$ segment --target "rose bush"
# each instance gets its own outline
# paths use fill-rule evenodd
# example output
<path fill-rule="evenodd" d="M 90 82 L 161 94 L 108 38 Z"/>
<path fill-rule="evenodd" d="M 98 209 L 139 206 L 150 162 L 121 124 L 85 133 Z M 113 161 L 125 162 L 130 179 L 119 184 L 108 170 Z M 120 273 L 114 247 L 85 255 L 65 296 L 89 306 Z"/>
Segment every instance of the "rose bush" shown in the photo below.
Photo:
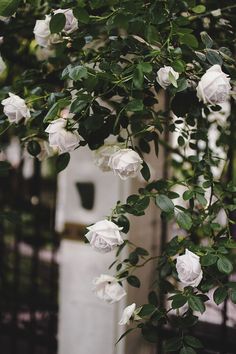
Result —
<path fill-rule="evenodd" d="M 236 79 L 234 37 L 236 18 L 234 1 L 222 1 L 220 10 L 214 0 L 197 2 L 193 0 L 179 1 L 106 0 L 102 1 L 65 0 L 61 1 L 42 0 L 39 7 L 32 2 L 9 0 L 11 7 L 0 1 L 1 34 L 3 38 L 0 48 L 1 56 L 6 68 L 0 78 L 2 83 L 0 94 L 2 105 L 0 124 L 0 133 L 4 141 L 16 134 L 31 155 L 40 159 L 44 156 L 44 142 L 52 147 L 59 173 L 69 164 L 71 150 L 87 145 L 94 153 L 97 165 L 104 171 L 110 170 L 122 180 L 135 177 L 143 178 L 143 186 L 125 200 L 119 201 L 108 218 L 88 227 L 87 239 L 95 250 L 106 252 L 116 248 L 118 254 L 111 267 L 115 275 L 102 275 L 95 280 L 95 292 L 99 298 L 110 303 L 121 300 L 126 295 L 125 284 L 138 288 L 143 285 L 134 271 L 150 262 L 154 262 L 155 280 L 148 297 L 148 303 L 128 306 L 120 323 L 132 323 L 130 330 L 139 329 L 145 339 L 158 342 L 161 326 L 174 326 L 176 337 L 167 339 L 164 350 L 194 354 L 201 345 L 194 336 L 188 337 L 200 314 L 205 311 L 209 291 L 213 290 L 213 298 L 217 306 L 228 299 L 236 304 L 236 283 L 229 280 L 235 266 L 234 250 L 236 246 L 234 231 L 236 190 L 234 180 L 233 157 L 235 153 L 235 124 L 234 88 Z M 161 214 L 163 230 L 161 245 L 162 253 L 157 257 L 124 236 L 132 225 L 128 215 L 141 216 L 145 214 L 150 203 L 154 203 Z M 158 161 L 152 168 L 161 168 L 158 159 L 161 148 L 165 157 L 163 177 L 152 181 L 146 155 L 154 151 Z M 220 121 L 212 116 L 222 114 L 221 103 L 229 104 L 231 112 Z M 164 245 L 168 223 L 175 226 Z M 216 139 L 211 135 L 212 127 L 218 134 Z M 161 105 L 164 90 L 165 104 Z M 3 161 L 2 170 L 7 169 Z"/>

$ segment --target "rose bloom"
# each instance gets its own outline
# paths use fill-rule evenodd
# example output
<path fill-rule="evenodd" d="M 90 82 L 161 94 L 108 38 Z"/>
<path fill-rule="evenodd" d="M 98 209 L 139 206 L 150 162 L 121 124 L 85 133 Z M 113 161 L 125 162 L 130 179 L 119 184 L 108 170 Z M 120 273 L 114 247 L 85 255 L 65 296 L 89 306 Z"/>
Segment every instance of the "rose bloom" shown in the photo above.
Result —
<path fill-rule="evenodd" d="M 130 324 L 130 320 L 131 318 L 134 314 L 134 312 L 136 308 L 136 304 L 134 303 L 130 305 L 125 308 L 122 315 L 120 322 L 119 320 L 119 325 L 127 325 L 125 324 L 129 325 Z"/>
<path fill-rule="evenodd" d="M 111 168 L 115 175 L 118 175 L 121 179 L 125 180 L 129 178 L 133 178 L 137 176 L 140 171 L 142 167 L 142 162 L 143 162 L 138 153 L 131 149 L 121 149 L 118 151 L 110 156 L 108 164 L 110 168 Z"/>
<path fill-rule="evenodd" d="M 92 247 L 96 250 L 105 253 L 112 251 L 114 248 L 120 245 L 124 242 L 120 234 L 120 230 L 122 230 L 122 229 L 112 222 L 107 220 L 102 220 L 87 228 L 89 231 L 85 236 L 89 241 Z"/>
<path fill-rule="evenodd" d="M 120 301 L 126 294 L 126 292 L 120 284 L 119 284 L 117 279 L 112 276 L 102 274 L 102 275 L 94 280 L 94 286 L 95 284 L 94 291 L 95 293 L 98 298 L 105 301 L 109 303 L 112 303 Z"/>
<path fill-rule="evenodd" d="M 37 20 L 35 25 L 33 33 L 34 33 L 37 44 L 45 48 L 47 48 L 51 46 L 53 44 L 57 43 L 61 41 L 61 37 L 57 34 L 51 34 L 50 28 L 49 25 L 51 20 L 51 16 L 47 14 L 44 20 Z"/>
<path fill-rule="evenodd" d="M 69 152 L 73 150 L 78 146 L 80 140 L 79 138 L 79 134 L 75 131 L 73 132 L 66 130 L 67 119 L 60 118 L 51 122 L 48 126 L 45 131 L 49 134 L 49 145 L 53 148 L 58 148 L 60 152 Z"/>
<path fill-rule="evenodd" d="M 226 101 L 229 95 L 231 89 L 229 76 L 222 71 L 221 66 L 217 64 L 210 67 L 202 77 L 197 87 L 197 95 L 200 100 L 207 104 L 207 103 L 215 105 Z"/>
<path fill-rule="evenodd" d="M 156 79 L 160 86 L 164 89 L 166 89 L 170 84 L 171 86 L 170 74 L 173 75 L 173 76 L 176 81 L 179 77 L 179 73 L 174 70 L 171 66 L 164 66 L 164 67 L 159 69 L 157 73 L 157 77 Z"/>
<path fill-rule="evenodd" d="M 94 159 L 95 165 L 99 167 L 103 172 L 106 172 L 111 171 L 111 167 L 108 164 L 110 157 L 116 152 L 120 150 L 120 147 L 117 145 L 104 145 L 95 151 L 94 155 Z"/>
<path fill-rule="evenodd" d="M 19 123 L 22 118 L 30 118 L 30 112 L 25 102 L 25 100 L 14 94 L 9 92 L 9 97 L 3 100 L 2 101 L 1 103 L 4 107 L 3 111 L 6 116 L 7 116 L 10 123 Z"/>
<path fill-rule="evenodd" d="M 186 248 L 185 253 L 186 254 L 177 257 L 177 260 L 176 267 L 179 279 L 184 285 L 185 286 L 190 286 L 197 287 L 200 283 L 202 279 L 203 275 L 202 268 L 201 270 L 200 257 L 195 254 L 187 249 Z"/>
<path fill-rule="evenodd" d="M 65 15 L 66 19 L 65 27 L 64 27 L 63 31 L 67 34 L 69 34 L 77 30 L 78 28 L 78 21 L 74 15 L 72 10 L 70 9 L 59 9 L 54 11 L 54 14 L 62 13 Z"/>

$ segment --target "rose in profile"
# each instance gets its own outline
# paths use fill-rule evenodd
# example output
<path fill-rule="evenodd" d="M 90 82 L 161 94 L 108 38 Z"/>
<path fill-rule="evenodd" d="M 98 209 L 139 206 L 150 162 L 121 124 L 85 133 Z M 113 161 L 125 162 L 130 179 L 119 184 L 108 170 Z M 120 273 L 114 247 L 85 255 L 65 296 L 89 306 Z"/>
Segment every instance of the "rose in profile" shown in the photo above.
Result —
<path fill-rule="evenodd" d="M 114 278 L 113 276 L 102 274 L 102 275 L 94 280 L 94 286 L 95 284 L 94 291 L 95 293 L 98 298 L 105 301 L 109 303 L 112 303 L 120 301 L 125 295 L 126 297 L 126 292 L 120 284 L 119 285 L 118 279 Z"/>
<path fill-rule="evenodd" d="M 107 220 L 102 220 L 87 228 L 89 231 L 85 236 L 89 241 L 92 247 L 96 250 L 105 253 L 112 251 L 114 248 L 120 245 L 124 242 L 120 234 L 120 230 L 122 229 L 112 222 Z"/>
<path fill-rule="evenodd" d="M 180 256 L 177 257 L 176 269 L 178 274 L 179 279 L 184 286 L 190 286 L 197 287 L 200 283 L 202 279 L 203 275 L 202 268 L 201 270 L 200 258 L 194 253 L 186 249 L 184 254 Z"/>
<path fill-rule="evenodd" d="M 48 126 L 45 131 L 49 134 L 49 145 L 53 148 L 57 148 L 61 153 L 73 151 L 78 145 L 80 140 L 79 135 L 77 131 L 69 131 L 66 129 L 67 121 L 66 119 L 60 118 L 51 122 Z"/>
<path fill-rule="evenodd" d="M 222 103 L 226 101 L 229 95 L 231 89 L 229 76 L 222 71 L 221 66 L 217 64 L 210 67 L 202 77 L 197 87 L 197 95 L 199 99 L 205 103 L 214 105 Z"/>
<path fill-rule="evenodd" d="M 4 106 L 3 110 L 5 115 L 7 116 L 10 123 L 19 123 L 22 119 L 23 118 L 30 118 L 30 112 L 25 102 L 25 100 L 20 97 L 19 96 L 9 92 L 9 97 L 3 100 L 2 100 L 1 104 Z"/>
<path fill-rule="evenodd" d="M 174 70 L 171 66 L 165 66 L 161 68 L 160 68 L 157 73 L 157 77 L 156 79 L 160 86 L 164 89 L 165 89 L 169 86 L 179 78 L 179 73 Z"/>
<path fill-rule="evenodd" d="M 119 325 L 127 325 L 125 324 L 129 325 L 130 323 L 130 319 L 134 316 L 134 312 L 136 308 L 136 304 L 134 303 L 130 305 L 125 308 L 121 317 L 121 320 L 119 321 Z"/>
<path fill-rule="evenodd" d="M 140 171 L 142 167 L 142 162 L 143 162 L 138 153 L 131 149 L 121 149 L 118 151 L 110 156 L 108 164 L 112 171 L 122 179 L 125 180 L 129 178 L 133 178 L 137 176 Z"/>

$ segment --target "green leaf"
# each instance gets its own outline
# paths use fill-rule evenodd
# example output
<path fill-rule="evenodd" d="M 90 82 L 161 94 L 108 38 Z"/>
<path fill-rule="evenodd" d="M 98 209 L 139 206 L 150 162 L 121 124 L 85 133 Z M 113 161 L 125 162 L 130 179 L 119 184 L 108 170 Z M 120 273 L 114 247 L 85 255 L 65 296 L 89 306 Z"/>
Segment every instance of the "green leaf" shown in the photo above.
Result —
<path fill-rule="evenodd" d="M 90 18 L 88 12 L 83 8 L 79 7 L 75 9 L 73 9 L 73 13 L 76 18 L 77 18 L 79 22 L 86 24 L 88 24 L 90 20 Z"/>
<path fill-rule="evenodd" d="M 45 123 L 47 123 L 55 119 L 58 114 L 59 110 L 69 105 L 70 105 L 71 102 L 70 99 L 66 98 L 62 98 L 55 103 L 53 105 L 48 112 L 43 121 Z"/>
<path fill-rule="evenodd" d="M 220 287 L 218 288 L 214 291 L 213 298 L 216 304 L 218 305 L 220 304 L 226 299 L 227 295 L 227 289 L 224 287 Z"/>
<path fill-rule="evenodd" d="M 193 6 L 192 10 L 194 13 L 199 14 L 204 13 L 206 11 L 206 7 L 203 5 L 198 5 L 194 7 Z"/>
<path fill-rule="evenodd" d="M 187 298 L 181 294 L 178 294 L 172 297 L 172 308 L 175 309 L 182 307 L 187 301 Z"/>
<path fill-rule="evenodd" d="M 227 274 L 230 274 L 233 270 L 233 266 L 231 262 L 226 256 L 220 255 L 218 260 L 217 262 L 217 266 L 220 272 Z"/>
<path fill-rule="evenodd" d="M 208 32 L 203 31 L 205 32 L 201 32 L 200 36 L 201 35 L 202 42 L 205 44 L 206 48 L 210 48 L 212 47 L 214 42 L 213 41 L 211 37 L 206 33 Z"/>
<path fill-rule="evenodd" d="M 143 166 L 140 172 L 141 172 L 141 173 L 143 177 L 146 181 L 150 181 L 149 180 L 151 176 L 150 172 L 149 167 L 145 161 L 143 161 Z"/>
<path fill-rule="evenodd" d="M 82 79 L 86 79 L 88 75 L 88 72 L 86 67 L 79 65 L 74 67 L 73 67 L 69 69 L 69 77 L 74 81 L 78 81 Z"/>
<path fill-rule="evenodd" d="M 50 21 L 49 28 L 50 26 L 50 31 L 52 34 L 61 32 L 64 28 L 66 23 L 66 18 L 64 14 L 63 13 L 59 13 L 54 15 L 53 15 Z"/>
<path fill-rule="evenodd" d="M 190 347 L 186 346 L 185 346 L 180 350 L 180 354 L 196 354 L 196 351 Z"/>
<path fill-rule="evenodd" d="M 194 194 L 195 193 L 191 190 L 188 190 L 184 192 L 183 195 L 183 199 L 186 201 L 192 198 L 193 198 Z"/>
<path fill-rule="evenodd" d="M 222 65 L 223 61 L 221 57 L 216 50 L 211 49 L 207 49 L 206 56 L 207 59 L 209 63 L 213 65 L 217 64 Z"/>
<path fill-rule="evenodd" d="M 133 83 L 134 87 L 138 89 L 142 89 L 144 80 L 144 74 L 142 70 L 138 65 L 137 68 L 134 70 L 133 75 Z"/>
<path fill-rule="evenodd" d="M 0 3 L 0 16 L 7 17 L 9 17 L 13 15 L 16 11 L 19 5 L 20 1 L 21 0 L 1 0 Z"/>
<path fill-rule="evenodd" d="M 188 335 L 184 337 L 184 342 L 189 346 L 195 348 L 202 348 L 203 346 L 199 339 L 198 339 L 195 337 Z"/>
<path fill-rule="evenodd" d="M 208 266 L 212 265 L 216 263 L 218 258 L 217 256 L 211 253 L 208 253 L 208 254 L 201 257 L 201 265 L 204 266 Z"/>
<path fill-rule="evenodd" d="M 151 73 L 152 71 L 152 65 L 150 63 L 144 62 L 142 62 L 138 64 L 138 66 L 142 71 L 144 73 Z"/>
<path fill-rule="evenodd" d="M 176 220 L 179 226 L 184 229 L 189 231 L 192 226 L 192 220 L 191 218 L 187 213 L 183 212 L 178 212 L 176 218 Z"/>
<path fill-rule="evenodd" d="M 167 213 L 172 213 L 174 210 L 174 205 L 171 199 L 166 196 L 162 194 L 161 194 L 156 197 L 156 203 L 162 211 L 166 212 Z"/>
<path fill-rule="evenodd" d="M 127 281 L 130 285 L 134 287 L 139 288 L 141 284 L 140 283 L 139 277 L 138 279 L 136 276 L 132 275 L 130 276 L 128 276 Z"/>
<path fill-rule="evenodd" d="M 182 346 L 182 338 L 178 337 L 174 337 L 169 339 L 165 342 L 165 346 L 164 347 L 166 352 L 175 352 L 181 348 Z"/>
<path fill-rule="evenodd" d="M 205 197 L 201 194 L 200 193 L 196 193 L 196 199 L 198 200 L 199 204 L 200 204 L 205 207 L 207 205 L 207 201 Z"/>
<path fill-rule="evenodd" d="M 192 295 L 188 299 L 188 303 L 190 307 L 193 311 L 196 311 L 202 313 L 205 311 L 205 306 L 203 302 L 200 297 Z"/>
<path fill-rule="evenodd" d="M 180 41 L 181 43 L 186 45 L 194 49 L 198 48 L 198 43 L 197 39 L 193 34 L 187 33 L 182 35 L 180 35 Z"/>
<path fill-rule="evenodd" d="M 142 111 L 144 107 L 143 102 L 141 99 L 134 99 L 128 103 L 126 107 L 126 111 L 136 112 L 141 111 Z"/>
<path fill-rule="evenodd" d="M 157 295 L 155 291 L 151 291 L 148 295 L 148 300 L 150 304 L 157 306 L 158 304 L 158 299 Z"/>
<path fill-rule="evenodd" d="M 129 256 L 129 263 L 134 266 L 139 262 L 139 258 L 138 254 L 134 251 L 130 253 Z"/>
<path fill-rule="evenodd" d="M 150 304 L 146 304 L 142 306 L 140 311 L 138 313 L 139 316 L 143 318 L 144 317 L 152 315 L 157 309 L 155 305 Z"/>
<path fill-rule="evenodd" d="M 64 153 L 58 156 L 56 162 L 56 169 L 57 173 L 59 173 L 65 169 L 68 165 L 70 160 L 70 155 L 67 151 L 66 153 Z"/>
<path fill-rule="evenodd" d="M 27 147 L 27 151 L 28 151 L 30 155 L 35 156 L 36 156 L 41 152 L 41 148 L 39 143 L 35 140 L 32 140 L 28 142 Z"/>

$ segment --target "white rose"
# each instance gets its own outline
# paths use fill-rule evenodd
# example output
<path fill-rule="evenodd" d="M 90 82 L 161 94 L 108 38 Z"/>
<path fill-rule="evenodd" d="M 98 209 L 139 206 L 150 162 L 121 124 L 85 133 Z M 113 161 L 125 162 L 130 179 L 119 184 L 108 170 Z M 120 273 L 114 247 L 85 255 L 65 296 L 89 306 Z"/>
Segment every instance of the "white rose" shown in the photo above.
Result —
<path fill-rule="evenodd" d="M 87 228 L 89 231 L 85 236 L 89 241 L 92 247 L 96 250 L 105 253 L 112 251 L 116 246 L 120 245 L 124 242 L 120 234 L 120 230 L 122 229 L 112 222 L 107 220 L 102 220 Z"/>
<path fill-rule="evenodd" d="M 0 57 L 0 74 L 2 74 L 6 68 L 6 65 L 1 56 Z"/>
<path fill-rule="evenodd" d="M 125 308 L 121 317 L 121 320 L 119 321 L 119 325 L 123 325 L 128 324 L 128 325 L 130 324 L 130 320 L 131 318 L 134 314 L 134 312 L 136 308 L 136 304 L 134 303 L 130 305 Z"/>
<path fill-rule="evenodd" d="M 214 104 L 218 104 L 223 102 L 227 100 L 231 88 L 230 83 L 230 79 L 227 74 L 222 71 L 220 65 L 216 64 L 206 71 L 206 73 L 202 77 L 197 87 L 197 95 L 199 99 L 205 103 Z"/>
<path fill-rule="evenodd" d="M 111 171 L 111 168 L 108 164 L 111 155 L 120 150 L 120 147 L 117 145 L 104 145 L 95 151 L 94 155 L 94 159 L 95 165 L 99 167 L 103 172 L 106 172 Z"/>
<path fill-rule="evenodd" d="M 137 176 L 142 167 L 142 162 L 143 162 L 138 153 L 131 149 L 121 149 L 118 151 L 110 156 L 108 164 L 112 171 L 122 179 L 125 180 L 129 178 L 132 178 Z"/>
<path fill-rule="evenodd" d="M 33 33 L 34 33 L 37 44 L 41 46 L 46 48 L 53 44 L 57 43 L 61 41 L 61 37 L 57 34 L 51 34 L 50 28 L 49 26 L 51 18 L 51 16 L 47 14 L 44 20 L 37 20 L 35 25 Z"/>
<path fill-rule="evenodd" d="M 174 81 L 172 80 L 176 81 L 179 77 L 179 73 L 175 71 L 172 67 L 168 66 L 164 66 L 164 67 L 159 69 L 157 73 L 157 77 L 156 79 L 160 86 L 164 89 L 165 89 Z"/>
<path fill-rule="evenodd" d="M 64 28 L 64 32 L 67 34 L 69 34 L 77 30 L 78 28 L 78 21 L 74 15 L 72 10 L 70 9 L 59 9 L 54 11 L 54 14 L 62 13 L 65 15 L 66 19 L 65 27 Z"/>
<path fill-rule="evenodd" d="M 9 97 L 3 100 L 1 103 L 4 107 L 3 111 L 6 116 L 7 116 L 10 123 L 19 123 L 22 118 L 30 118 L 30 112 L 25 102 L 25 100 L 14 94 L 9 92 Z"/>
<path fill-rule="evenodd" d="M 185 286 L 190 286 L 197 287 L 200 283 L 202 279 L 203 275 L 203 274 L 200 263 L 200 257 L 195 254 L 187 249 L 186 248 L 185 253 L 186 254 L 177 257 L 177 260 L 176 267 L 179 279 L 184 285 Z"/>
<path fill-rule="evenodd" d="M 48 126 L 45 131 L 49 134 L 49 145 L 53 148 L 58 148 L 60 152 L 69 152 L 75 149 L 78 145 L 80 140 L 79 137 L 78 133 L 75 131 L 73 132 L 66 130 L 67 119 L 60 118 L 51 122 Z"/>
<path fill-rule="evenodd" d="M 98 298 L 105 301 L 109 303 L 113 303 L 121 300 L 126 294 L 126 292 L 120 284 L 119 284 L 117 279 L 109 275 L 106 275 L 102 274 L 102 275 L 94 280 L 94 286 L 95 284 L 94 291 L 95 293 Z"/>

